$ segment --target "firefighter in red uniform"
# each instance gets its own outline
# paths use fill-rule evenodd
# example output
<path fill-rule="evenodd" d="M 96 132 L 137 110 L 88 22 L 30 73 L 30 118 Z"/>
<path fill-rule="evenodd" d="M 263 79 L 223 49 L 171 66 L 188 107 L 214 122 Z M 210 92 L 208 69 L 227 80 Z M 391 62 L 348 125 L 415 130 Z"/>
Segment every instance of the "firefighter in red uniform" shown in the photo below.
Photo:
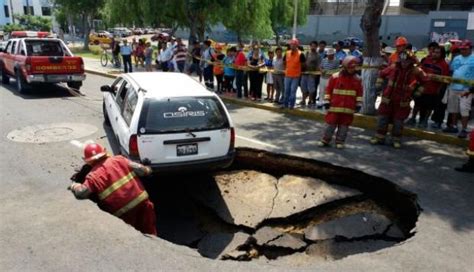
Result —
<path fill-rule="evenodd" d="M 84 161 L 93 168 L 87 175 L 83 184 L 73 182 L 69 188 L 73 193 L 77 199 L 86 199 L 90 197 L 95 197 L 100 208 L 120 218 L 140 231 L 147 234 L 156 235 L 156 221 L 153 203 L 148 199 L 148 195 L 143 186 L 138 176 L 145 176 L 151 174 L 151 168 L 142 165 L 138 163 L 133 162 L 122 156 L 108 156 L 104 147 L 98 144 L 87 144 L 84 149 Z"/>
<path fill-rule="evenodd" d="M 328 110 L 325 119 L 327 126 L 322 139 L 318 145 L 322 147 L 329 146 L 336 128 L 337 130 L 335 142 L 336 142 L 336 148 L 340 149 L 344 147 L 344 143 L 350 126 L 353 120 L 353 113 L 360 111 L 362 100 L 362 85 L 361 80 L 356 73 L 356 67 L 358 63 L 358 58 L 353 56 L 347 56 L 342 63 L 343 69 L 338 73 L 332 75 L 326 88 L 325 101 L 324 107 Z"/>
<path fill-rule="evenodd" d="M 391 133 L 394 148 L 401 148 L 401 137 L 405 120 L 411 112 L 410 103 L 415 93 L 422 93 L 421 83 L 429 80 L 429 77 L 420 69 L 414 66 L 416 62 L 416 57 L 410 52 L 404 51 L 399 54 L 398 61 L 381 71 L 377 82 L 378 88 L 384 79 L 388 79 L 388 83 L 382 94 L 382 99 L 378 111 L 377 131 L 375 136 L 369 141 L 373 144 L 384 144 L 385 138 L 390 123 L 393 125 Z"/>

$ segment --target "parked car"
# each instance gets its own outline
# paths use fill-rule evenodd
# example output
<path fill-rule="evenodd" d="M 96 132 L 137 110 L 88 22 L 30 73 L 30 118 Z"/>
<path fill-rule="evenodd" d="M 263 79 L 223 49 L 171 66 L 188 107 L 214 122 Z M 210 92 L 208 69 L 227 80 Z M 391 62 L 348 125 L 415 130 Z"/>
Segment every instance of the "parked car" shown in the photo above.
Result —
<path fill-rule="evenodd" d="M 168 33 L 163 33 L 159 32 L 150 37 L 151 41 L 163 41 L 167 42 L 169 41 L 171 37 Z"/>
<path fill-rule="evenodd" d="M 110 33 L 106 31 L 100 31 L 102 32 L 92 33 L 89 36 L 89 43 L 92 44 L 96 45 L 103 44 L 111 44 L 113 39 L 113 35 Z"/>
<path fill-rule="evenodd" d="M 132 31 L 127 28 L 123 27 L 115 27 L 117 28 L 109 29 L 109 32 L 113 34 L 115 36 L 123 37 L 127 37 L 132 35 Z"/>
<path fill-rule="evenodd" d="M 84 63 L 82 58 L 74 56 L 62 40 L 54 38 L 15 38 L 8 41 L 5 49 L 0 54 L 0 71 L 3 84 L 9 84 L 11 78 L 15 78 L 18 91 L 22 93 L 29 92 L 36 84 L 48 84 L 64 82 L 71 88 L 78 89 L 82 86 L 82 81 L 85 80 Z"/>
<path fill-rule="evenodd" d="M 174 171 L 211 169 L 227 167 L 231 164 L 235 153 L 234 149 L 235 133 L 230 116 L 224 104 L 216 94 L 209 91 L 197 81 L 187 75 L 179 73 L 147 72 L 139 72 L 120 75 L 111 85 L 105 85 L 100 88 L 103 93 L 103 111 L 106 124 L 110 124 L 112 130 L 118 141 L 120 152 L 131 159 L 149 166 L 158 171 Z"/>
<path fill-rule="evenodd" d="M 348 37 L 343 40 L 344 46 L 344 48 L 348 48 L 349 47 L 351 42 L 355 42 L 356 46 L 359 48 L 363 48 L 364 43 L 362 39 L 355 37 Z"/>

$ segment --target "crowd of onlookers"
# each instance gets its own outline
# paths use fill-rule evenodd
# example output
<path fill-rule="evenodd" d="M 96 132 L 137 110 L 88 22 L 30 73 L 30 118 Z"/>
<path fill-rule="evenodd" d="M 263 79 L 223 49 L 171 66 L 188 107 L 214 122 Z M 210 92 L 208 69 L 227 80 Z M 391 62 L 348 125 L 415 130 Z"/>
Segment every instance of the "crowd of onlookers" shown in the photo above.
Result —
<path fill-rule="evenodd" d="M 299 86 L 302 96 L 299 106 L 311 108 L 322 108 L 325 88 L 331 75 L 337 71 L 346 56 L 355 56 L 361 65 L 364 57 L 353 41 L 348 48 L 344 48 L 344 42 L 334 42 L 330 48 L 326 41 L 312 41 L 307 48 L 303 48 L 295 38 L 285 47 L 264 48 L 254 41 L 247 49 L 242 43 L 235 46 L 220 44 L 211 40 L 191 43 L 189 49 L 180 38 L 172 38 L 167 42 L 159 42 L 154 51 L 150 43 L 143 40 L 133 40 L 131 44 L 124 41 L 121 47 L 116 43 L 113 49 L 115 57 L 122 55 L 124 72 L 132 72 L 132 57 L 136 66 L 143 66 L 148 71 L 157 70 L 179 72 L 197 75 L 208 88 L 217 92 L 258 101 L 265 100 L 290 109 L 296 106 L 296 93 Z M 429 119 L 433 120 L 431 127 L 449 133 L 459 133 L 458 137 L 465 138 L 467 134 L 467 126 L 471 110 L 472 94 L 459 95 L 469 86 L 461 84 L 446 84 L 432 79 L 423 83 L 423 90 L 414 94 L 414 108 L 406 124 L 423 128 L 428 128 Z M 467 41 L 461 46 L 440 45 L 434 42 L 428 44 L 428 54 L 421 59 L 416 59 L 416 65 L 426 73 L 447 76 L 452 75 L 467 79 L 472 79 L 474 67 L 474 58 L 471 53 L 472 45 Z M 381 69 L 395 63 L 399 52 L 405 50 L 411 52 L 412 47 L 405 38 L 399 37 L 396 41 L 393 49 L 385 44 L 381 45 L 381 55 L 384 61 Z M 448 115 L 444 129 L 442 125 L 447 111 Z M 461 118 L 461 129 L 458 129 L 457 122 Z M 468 71 L 463 63 L 468 63 Z M 288 55 L 287 52 L 296 52 Z M 262 90 L 265 85 L 265 94 Z"/>

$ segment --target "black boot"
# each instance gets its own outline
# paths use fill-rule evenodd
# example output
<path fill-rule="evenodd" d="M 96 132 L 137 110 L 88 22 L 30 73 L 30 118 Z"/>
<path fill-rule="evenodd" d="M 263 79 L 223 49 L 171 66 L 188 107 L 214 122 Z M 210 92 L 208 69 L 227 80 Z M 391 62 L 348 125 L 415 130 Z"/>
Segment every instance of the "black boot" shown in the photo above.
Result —
<path fill-rule="evenodd" d="M 464 164 L 460 167 L 456 167 L 455 170 L 461 172 L 463 172 L 474 173 L 474 158 L 469 158 L 468 162 Z"/>

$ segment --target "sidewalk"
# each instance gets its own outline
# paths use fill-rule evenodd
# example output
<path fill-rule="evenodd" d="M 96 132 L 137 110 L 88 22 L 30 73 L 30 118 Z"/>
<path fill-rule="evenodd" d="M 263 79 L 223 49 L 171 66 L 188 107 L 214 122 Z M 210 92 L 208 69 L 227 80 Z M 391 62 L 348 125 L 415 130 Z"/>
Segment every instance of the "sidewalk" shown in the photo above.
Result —
<path fill-rule="evenodd" d="M 242 106 L 251 107 L 297 116 L 308 119 L 324 122 L 325 111 L 321 109 L 302 107 L 297 106 L 294 110 L 282 109 L 279 106 L 264 100 L 257 102 L 246 99 L 238 99 L 233 95 L 227 94 L 219 95 L 225 102 L 235 104 Z M 404 135 L 437 142 L 447 144 L 462 146 L 464 147 L 468 145 L 468 139 L 459 139 L 456 134 L 447 134 L 437 130 L 431 129 L 429 125 L 427 129 L 421 129 L 408 126 L 404 128 Z M 86 72 L 93 74 L 114 78 L 119 74 L 123 73 L 123 68 L 121 69 L 114 68 L 110 63 L 105 67 L 102 66 L 99 59 L 83 58 L 85 63 Z M 367 129 L 374 130 L 376 126 L 376 117 L 359 114 L 355 114 L 353 126 Z M 133 72 L 143 72 L 146 70 L 142 67 L 137 67 L 133 66 Z M 301 99 L 301 92 L 297 91 L 297 104 Z M 472 119 L 469 124 L 469 130 L 474 128 L 474 123 Z M 263 91 L 265 93 L 266 87 L 264 82 Z"/>

